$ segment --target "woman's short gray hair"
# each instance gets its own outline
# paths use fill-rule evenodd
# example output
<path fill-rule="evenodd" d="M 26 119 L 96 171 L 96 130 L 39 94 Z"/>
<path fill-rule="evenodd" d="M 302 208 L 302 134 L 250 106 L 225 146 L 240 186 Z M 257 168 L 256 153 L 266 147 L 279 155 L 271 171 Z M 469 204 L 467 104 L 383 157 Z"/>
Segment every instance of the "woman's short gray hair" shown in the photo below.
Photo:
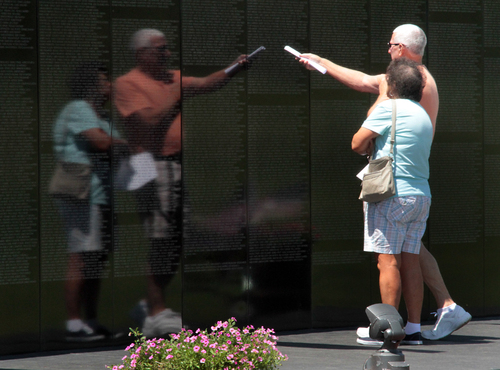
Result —
<path fill-rule="evenodd" d="M 406 24 L 396 27 L 393 32 L 395 36 L 394 42 L 403 44 L 412 52 L 418 55 L 423 56 L 427 40 L 426 36 L 423 30 L 419 27 L 415 25 L 411 24 Z"/>
<path fill-rule="evenodd" d="M 165 37 L 161 31 L 154 29 L 142 29 L 135 32 L 131 39 L 130 48 L 135 52 L 143 48 L 151 47 L 151 39 L 154 37 Z"/>

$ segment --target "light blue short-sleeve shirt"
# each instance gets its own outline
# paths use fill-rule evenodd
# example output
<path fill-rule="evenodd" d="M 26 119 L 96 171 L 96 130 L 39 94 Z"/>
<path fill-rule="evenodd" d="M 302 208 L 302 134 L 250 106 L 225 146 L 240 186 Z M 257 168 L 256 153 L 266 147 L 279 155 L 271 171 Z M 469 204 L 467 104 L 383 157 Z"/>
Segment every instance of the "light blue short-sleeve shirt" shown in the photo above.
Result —
<path fill-rule="evenodd" d="M 396 129 L 394 151 L 394 173 L 396 184 L 396 196 L 409 196 L 414 195 L 431 196 L 430 188 L 428 183 L 429 175 L 429 158 L 433 135 L 433 127 L 429 116 L 419 103 L 406 99 L 396 99 L 397 109 Z M 375 141 L 374 158 L 379 158 L 390 154 L 390 140 L 392 120 L 392 100 L 388 100 L 379 104 L 364 122 L 363 127 L 379 134 Z"/>
<path fill-rule="evenodd" d="M 54 148 L 55 155 L 57 160 L 66 162 L 86 164 L 91 165 L 90 148 L 88 142 L 81 137 L 81 133 L 90 129 L 99 128 L 111 136 L 111 128 L 109 122 L 99 117 L 89 103 L 83 100 L 75 100 L 66 105 L 60 113 L 56 120 L 53 130 Z M 94 173 L 99 169 L 94 169 L 91 186 L 91 202 L 94 204 L 107 204 L 108 200 L 101 179 Z M 120 137 L 117 133 L 113 131 L 113 137 Z"/>

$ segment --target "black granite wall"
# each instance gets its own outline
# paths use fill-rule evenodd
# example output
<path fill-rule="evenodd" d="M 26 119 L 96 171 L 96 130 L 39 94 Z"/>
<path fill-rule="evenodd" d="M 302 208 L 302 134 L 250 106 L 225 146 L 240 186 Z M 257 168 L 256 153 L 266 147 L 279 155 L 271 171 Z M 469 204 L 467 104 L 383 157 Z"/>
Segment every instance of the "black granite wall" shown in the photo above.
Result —
<path fill-rule="evenodd" d="M 68 341 L 66 334 L 68 281 L 71 277 L 67 240 L 56 202 L 46 191 L 55 166 L 52 131 L 57 115 L 70 100 L 67 80 L 77 64 L 92 59 L 106 63 L 114 80 L 135 66 L 128 40 L 140 28 L 156 28 L 165 33 L 171 51 L 170 68 L 180 69 L 185 76 L 203 76 L 226 67 L 239 55 L 266 46 L 249 71 L 241 72 L 223 89 L 182 102 L 182 145 L 183 212 L 182 235 L 170 238 L 162 274 L 170 276 L 165 292 L 166 305 L 190 328 L 204 327 L 233 316 L 242 324 L 264 325 L 280 330 L 345 326 L 365 323 L 364 307 L 379 301 L 376 267 L 371 256 L 362 252 L 362 213 L 357 175 L 365 160 L 350 150 L 350 141 L 376 97 L 350 90 L 327 75 L 305 70 L 282 48 L 287 44 L 302 52 L 313 52 L 344 66 L 373 74 L 383 73 L 390 59 L 386 45 L 395 26 L 410 22 L 423 28 L 429 38 L 424 61 L 438 83 L 441 107 L 431 157 L 431 187 L 433 199 L 425 241 L 436 258 L 453 298 L 475 316 L 500 315 L 499 224 L 500 131 L 498 93 L 500 86 L 500 5 L 494 0 L 408 0 L 393 2 L 377 0 L 273 0 L 3 0 L 0 4 L 0 206 L 0 334 L 0 354 L 105 345 L 128 340 L 117 336 L 87 343 Z M 100 293 L 96 296 L 99 322 L 115 334 L 141 325 L 142 305 L 147 295 L 148 245 L 138 212 L 140 206 L 131 192 L 114 189 L 106 236 L 113 245 L 106 262 L 86 279 L 100 281 Z M 106 106 L 114 131 L 125 136 L 112 100 Z M 424 320 L 436 305 L 428 294 L 424 303 Z"/>

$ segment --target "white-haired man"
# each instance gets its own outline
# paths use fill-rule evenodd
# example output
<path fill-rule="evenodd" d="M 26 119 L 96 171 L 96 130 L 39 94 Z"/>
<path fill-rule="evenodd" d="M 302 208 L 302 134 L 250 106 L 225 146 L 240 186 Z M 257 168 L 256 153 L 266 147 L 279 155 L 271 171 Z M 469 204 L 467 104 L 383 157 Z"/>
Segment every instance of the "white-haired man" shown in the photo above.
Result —
<path fill-rule="evenodd" d="M 172 270 L 179 264 L 182 219 L 181 180 L 181 99 L 215 91 L 224 86 L 239 69 L 226 73 L 223 69 L 205 77 L 182 77 L 179 70 L 168 69 L 168 62 L 170 55 L 164 33 L 154 29 L 141 29 L 134 34 L 131 41 L 131 47 L 135 55 L 136 67 L 116 80 L 114 87 L 115 97 L 114 101 L 125 129 L 132 154 L 149 154 L 154 158 L 155 178 L 134 191 L 138 202 L 138 209 L 150 242 L 148 281 L 147 293 L 148 313 L 141 331 L 148 337 L 156 337 L 180 330 L 180 316 L 166 307 L 164 289 L 173 276 Z M 247 64 L 246 56 L 242 55 L 236 60 L 242 67 Z"/>
<path fill-rule="evenodd" d="M 438 305 L 438 317 L 433 330 L 425 331 L 421 334 L 426 340 L 437 340 L 443 338 L 462 327 L 470 321 L 471 315 L 460 306 L 456 305 L 448 291 L 442 277 L 436 260 L 422 242 L 419 258 L 422 276 L 424 281 L 431 291 Z M 302 54 L 302 56 L 322 65 L 327 69 L 327 73 L 345 85 L 358 91 L 379 94 L 378 99 L 368 112 L 368 116 L 378 104 L 387 99 L 387 82 L 384 74 L 376 75 L 370 75 L 340 66 L 326 59 L 313 54 Z M 403 57 L 417 62 L 421 64 L 427 40 L 426 36 L 423 30 L 417 26 L 410 24 L 404 24 L 394 29 L 392 36 L 388 44 L 388 51 L 392 60 Z M 403 344 L 422 344 L 422 340 L 418 339 L 420 330 L 420 318 L 423 299 L 423 287 L 412 282 L 419 281 L 411 276 L 405 276 L 402 269 L 402 276 L 403 292 L 408 312 L 408 322 L 405 328 L 407 339 Z M 435 132 L 436 123 L 439 106 L 439 96 L 436 82 L 426 67 L 421 65 L 426 82 L 420 103 L 429 115 Z M 369 337 L 367 328 L 359 328 L 357 332 L 358 336 L 358 343 L 368 344 L 372 342 Z M 312 69 L 308 64 L 306 59 L 300 60 L 307 68 Z M 417 340 L 409 340 L 413 337 Z"/>

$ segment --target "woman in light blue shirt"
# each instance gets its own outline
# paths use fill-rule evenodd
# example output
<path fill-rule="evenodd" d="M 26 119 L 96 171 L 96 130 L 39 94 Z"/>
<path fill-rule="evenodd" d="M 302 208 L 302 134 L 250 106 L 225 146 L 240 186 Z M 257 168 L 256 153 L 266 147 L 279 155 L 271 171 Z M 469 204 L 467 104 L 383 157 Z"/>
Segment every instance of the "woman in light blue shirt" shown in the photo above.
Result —
<path fill-rule="evenodd" d="M 431 202 L 431 194 L 428 182 L 429 174 L 429 159 L 433 133 L 432 123 L 427 113 L 419 104 L 425 82 L 418 63 L 405 58 L 398 58 L 390 63 L 386 74 L 389 100 L 379 103 L 352 139 L 352 149 L 359 154 L 372 154 L 375 159 L 389 154 L 392 119 L 392 100 L 396 101 L 397 112 L 393 168 L 396 187 L 396 196 L 374 203 L 365 203 L 364 250 L 376 253 L 380 273 L 379 280 L 382 303 L 390 304 L 398 309 L 402 291 L 404 295 L 406 305 L 412 307 L 413 316 L 409 317 L 405 330 L 407 335 L 403 342 L 414 344 L 422 344 L 420 328 L 420 316 L 423 298 L 423 281 L 419 261 L 421 239 L 425 231 Z"/>
<path fill-rule="evenodd" d="M 92 173 L 89 196 L 56 195 L 56 201 L 66 229 L 69 250 L 67 274 L 65 285 L 65 296 L 68 319 L 66 323 L 66 340 L 71 341 L 85 342 L 103 339 L 111 333 L 97 322 L 97 307 L 100 282 L 100 276 L 111 246 L 111 236 L 112 214 L 110 206 L 111 188 L 111 151 L 114 145 L 126 146 L 126 142 L 113 132 L 104 107 L 110 96 L 110 84 L 105 66 L 99 62 L 85 62 L 75 70 L 70 83 L 72 101 L 65 106 L 57 118 L 53 130 L 55 160 L 67 165 L 78 164 L 90 166 Z"/>

